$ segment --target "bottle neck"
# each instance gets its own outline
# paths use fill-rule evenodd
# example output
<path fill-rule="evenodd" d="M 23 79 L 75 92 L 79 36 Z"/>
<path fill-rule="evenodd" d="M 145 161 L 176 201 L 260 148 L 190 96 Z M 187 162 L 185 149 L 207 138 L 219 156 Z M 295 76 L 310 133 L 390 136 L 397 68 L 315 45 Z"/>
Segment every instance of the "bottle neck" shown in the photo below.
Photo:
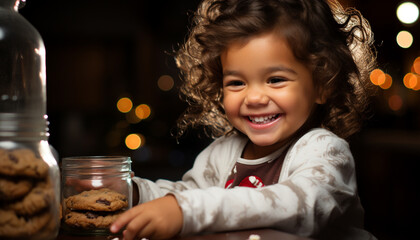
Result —
<path fill-rule="evenodd" d="M 0 141 L 9 141 L 13 140 L 18 141 L 33 141 L 48 140 L 49 135 L 48 130 L 48 126 L 47 115 L 40 116 L 36 115 L 30 115 L 18 113 L 0 113 Z"/>

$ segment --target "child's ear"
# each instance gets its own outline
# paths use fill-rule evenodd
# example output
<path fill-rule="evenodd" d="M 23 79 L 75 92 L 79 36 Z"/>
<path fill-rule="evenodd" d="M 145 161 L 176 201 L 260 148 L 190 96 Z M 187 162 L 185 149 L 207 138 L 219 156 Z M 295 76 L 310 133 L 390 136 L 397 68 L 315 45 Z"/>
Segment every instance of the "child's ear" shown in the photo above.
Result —
<path fill-rule="evenodd" d="M 318 95 L 315 101 L 318 104 L 325 104 L 325 103 L 327 100 L 330 94 L 330 91 L 327 91 L 323 89 L 322 89 L 318 91 Z"/>
<path fill-rule="evenodd" d="M 325 103 L 327 101 L 323 98 L 318 97 L 315 102 L 318 104 L 320 104 L 320 105 Z"/>

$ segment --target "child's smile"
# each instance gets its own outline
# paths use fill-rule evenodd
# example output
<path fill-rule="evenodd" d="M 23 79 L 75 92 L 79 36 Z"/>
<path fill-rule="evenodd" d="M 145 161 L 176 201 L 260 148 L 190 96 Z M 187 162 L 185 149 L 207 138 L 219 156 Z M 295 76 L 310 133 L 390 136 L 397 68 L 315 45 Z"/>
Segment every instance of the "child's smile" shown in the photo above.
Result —
<path fill-rule="evenodd" d="M 261 116 L 249 116 L 248 118 L 252 123 L 259 124 L 259 125 L 266 124 L 270 123 L 274 121 L 280 117 L 280 114 L 271 114 L 273 115 Z"/>
<path fill-rule="evenodd" d="M 249 120 L 251 128 L 260 129 L 268 128 L 280 120 L 281 116 L 281 114 L 271 114 L 269 115 L 252 116 L 248 116 L 247 119 Z"/>
<path fill-rule="evenodd" d="M 223 102 L 228 119 L 234 127 L 249 137 L 252 143 L 250 147 L 262 154 L 266 154 L 276 150 L 286 142 L 303 125 L 310 115 L 316 103 L 321 103 L 313 85 L 312 74 L 311 70 L 296 59 L 286 41 L 273 32 L 253 37 L 246 42 L 240 41 L 233 42 L 221 55 L 221 59 L 223 70 Z"/>

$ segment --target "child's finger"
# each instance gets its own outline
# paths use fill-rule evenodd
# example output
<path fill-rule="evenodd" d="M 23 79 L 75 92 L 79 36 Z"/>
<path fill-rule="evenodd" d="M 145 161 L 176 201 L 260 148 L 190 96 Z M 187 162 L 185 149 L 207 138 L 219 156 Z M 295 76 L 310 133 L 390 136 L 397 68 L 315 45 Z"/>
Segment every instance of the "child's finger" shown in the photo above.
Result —
<path fill-rule="evenodd" d="M 128 210 L 119 216 L 114 222 L 111 226 L 110 229 L 111 232 L 116 233 L 118 232 L 134 218 L 135 218 L 138 213 L 137 214 L 136 208 L 131 208 L 133 209 Z"/>
<path fill-rule="evenodd" d="M 150 222 L 150 219 L 141 217 L 142 216 L 138 216 L 135 218 L 130 222 L 128 224 L 123 234 L 124 238 L 124 240 L 129 240 L 136 239 L 136 237 L 149 237 L 152 230 L 148 227 Z"/>
<path fill-rule="evenodd" d="M 157 228 L 157 226 L 155 226 L 152 220 L 151 220 L 147 222 L 146 225 L 139 230 L 136 235 L 138 239 L 163 239 L 158 236 L 160 233 Z"/>

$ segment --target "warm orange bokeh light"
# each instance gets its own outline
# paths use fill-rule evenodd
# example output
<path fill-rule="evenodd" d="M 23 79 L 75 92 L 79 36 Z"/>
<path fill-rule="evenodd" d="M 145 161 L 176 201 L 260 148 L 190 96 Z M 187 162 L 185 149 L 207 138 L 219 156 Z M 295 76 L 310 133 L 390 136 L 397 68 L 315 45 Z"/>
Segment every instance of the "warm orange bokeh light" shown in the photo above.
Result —
<path fill-rule="evenodd" d="M 375 85 L 379 85 L 377 86 L 384 84 L 385 80 L 386 80 L 386 76 L 384 72 L 383 71 L 379 69 L 376 69 L 371 72 L 370 77 L 371 82 Z"/>
<path fill-rule="evenodd" d="M 174 81 L 172 77 L 168 75 L 162 75 L 158 80 L 158 82 L 157 83 L 159 88 L 163 91 L 168 91 L 172 89 L 174 85 Z"/>
<path fill-rule="evenodd" d="M 145 119 L 149 117 L 151 113 L 151 110 L 149 106 L 145 104 L 140 104 L 142 105 L 137 106 L 135 110 L 136 116 L 140 119 Z"/>
<path fill-rule="evenodd" d="M 419 79 L 418 75 L 417 75 L 413 73 L 407 73 L 404 77 L 403 82 L 405 86 L 406 87 L 410 89 L 416 90 L 415 89 L 419 83 L 418 83 L 420 79 Z"/>
<path fill-rule="evenodd" d="M 383 89 L 389 89 L 392 85 L 392 78 L 389 74 L 385 74 L 386 77 L 384 83 L 379 86 Z"/>
<path fill-rule="evenodd" d="M 416 80 L 413 82 L 415 82 L 415 86 L 414 83 L 412 89 L 416 91 L 420 90 L 420 75 L 414 74 Z"/>
<path fill-rule="evenodd" d="M 388 103 L 389 107 L 394 111 L 397 111 L 401 109 L 403 104 L 402 98 L 398 95 L 393 95 L 389 98 Z"/>
<path fill-rule="evenodd" d="M 414 62 L 413 65 L 413 69 L 412 67 L 414 73 L 420 74 L 420 57 L 417 57 Z"/>
<path fill-rule="evenodd" d="M 141 145 L 142 147 L 142 139 L 140 135 L 138 134 L 130 134 L 126 137 L 125 141 L 126 147 L 132 150 L 138 149 Z"/>
<path fill-rule="evenodd" d="M 132 108 L 133 105 L 131 99 L 130 99 L 126 97 L 119 99 L 117 103 L 117 107 L 120 112 L 125 113 L 129 112 Z"/>

